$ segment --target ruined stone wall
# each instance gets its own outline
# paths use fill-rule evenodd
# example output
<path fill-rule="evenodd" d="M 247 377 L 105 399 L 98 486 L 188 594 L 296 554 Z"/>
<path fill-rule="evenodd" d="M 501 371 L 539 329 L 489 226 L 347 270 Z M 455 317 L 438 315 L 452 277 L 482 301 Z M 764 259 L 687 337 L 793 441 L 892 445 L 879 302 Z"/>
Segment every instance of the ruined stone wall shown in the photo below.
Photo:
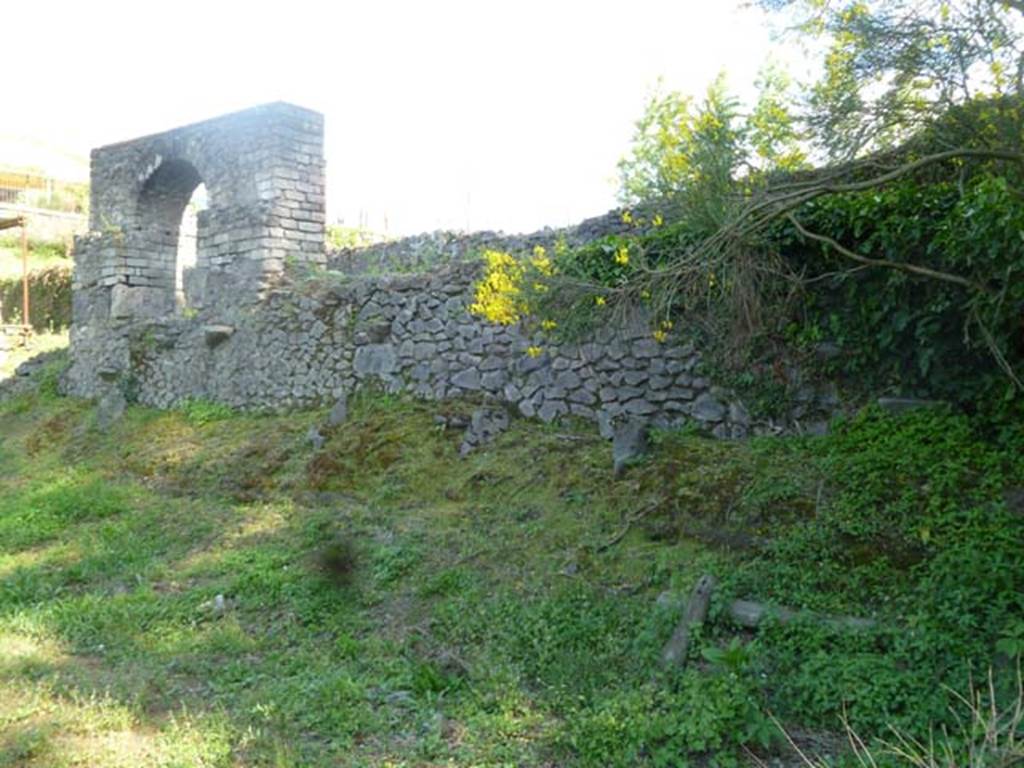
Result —
<path fill-rule="evenodd" d="M 526 234 L 506 234 L 501 232 L 485 231 L 467 233 L 446 231 L 421 234 L 366 246 L 328 251 L 327 264 L 330 269 L 350 275 L 362 275 L 423 272 L 442 266 L 475 259 L 485 248 L 510 252 L 529 253 L 538 245 L 551 251 L 560 240 L 572 248 L 605 236 L 638 231 L 636 227 L 623 222 L 620 210 L 613 210 L 605 214 L 587 219 L 574 226 L 556 229 L 549 228 Z"/>
<path fill-rule="evenodd" d="M 489 233 L 449 238 L 441 258 L 424 246 L 433 236 L 374 246 L 359 253 L 333 254 L 329 264 L 341 272 L 324 270 L 322 121 L 318 114 L 279 103 L 94 151 L 92 231 L 77 243 L 70 367 L 63 380 L 64 391 L 81 396 L 128 399 L 163 408 L 199 398 L 243 409 L 281 409 L 326 405 L 367 385 L 435 400 L 466 395 L 546 422 L 569 415 L 593 421 L 608 436 L 621 420 L 639 419 L 668 427 L 692 418 L 720 437 L 818 427 L 832 404 L 812 391 L 784 425 L 752 418 L 743 405 L 700 373 L 701 355 L 681 330 L 659 343 L 647 322 L 603 328 L 577 343 L 557 345 L 521 326 L 496 326 L 468 313 L 484 263 L 475 254 L 482 246 L 528 251 L 535 245 L 551 246 L 559 236 L 574 244 L 622 230 L 621 218 L 614 212 L 566 230 L 511 237 Z M 199 182 L 207 185 L 211 205 L 198 220 L 198 257 L 185 282 L 185 306 L 175 306 L 175 257 L 182 210 Z"/>
<path fill-rule="evenodd" d="M 548 421 L 571 414 L 594 422 L 609 436 L 616 420 L 638 417 L 663 426 L 679 425 L 691 417 L 720 437 L 739 437 L 755 431 L 767 433 L 794 427 L 751 418 L 745 407 L 699 373 L 701 354 L 680 335 L 659 344 L 643 322 L 631 328 L 608 328 L 577 344 L 554 345 L 519 326 L 495 326 L 467 312 L 482 265 L 477 262 L 445 267 L 428 274 L 364 278 L 340 282 L 323 279 L 300 285 L 282 284 L 233 325 L 214 322 L 215 317 L 166 319 L 132 326 L 117 344 L 92 351 L 98 357 L 113 354 L 130 361 L 119 385 L 144 404 L 165 408 L 199 397 L 240 408 L 277 410 L 328 404 L 369 384 L 431 400 L 467 396 L 510 407 L 515 413 Z M 815 428 L 825 412 L 818 406 L 806 410 L 803 428 Z M 526 350 L 538 346 L 543 352 L 534 358 Z"/>
<path fill-rule="evenodd" d="M 150 321 L 207 313 L 230 319 L 257 301 L 282 272 L 287 262 L 320 264 L 324 261 L 324 191 L 323 118 L 318 113 L 288 104 L 274 103 L 92 151 L 90 233 L 76 239 L 71 342 L 72 366 L 66 381 L 70 392 L 88 394 L 97 391 L 103 379 L 127 368 L 123 340 L 131 328 Z M 208 207 L 198 214 L 195 265 L 178 264 L 181 216 L 198 186 L 206 186 Z"/>

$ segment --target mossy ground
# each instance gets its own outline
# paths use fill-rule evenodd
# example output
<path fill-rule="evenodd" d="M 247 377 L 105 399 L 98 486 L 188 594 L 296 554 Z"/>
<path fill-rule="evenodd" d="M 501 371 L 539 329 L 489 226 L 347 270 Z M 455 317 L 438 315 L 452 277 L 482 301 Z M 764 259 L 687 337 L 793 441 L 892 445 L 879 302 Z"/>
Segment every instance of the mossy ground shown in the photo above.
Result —
<path fill-rule="evenodd" d="M 872 468 L 838 437 L 722 443 L 691 433 L 658 434 L 654 454 L 615 481 L 608 446 L 590 427 L 517 422 L 495 444 L 460 460 L 459 435 L 434 421 L 440 410 L 472 410 L 472 403 L 426 404 L 369 392 L 353 399 L 349 421 L 329 433 L 325 449 L 316 453 L 304 437 L 323 412 L 246 416 L 200 402 L 170 413 L 135 407 L 106 435 L 95 430 L 92 404 L 54 395 L 49 372 L 39 390 L 0 403 L 0 766 L 429 766 L 682 765 L 688 758 L 730 764 L 744 743 L 763 753 L 779 749 L 766 714 L 770 707 L 795 727 L 834 730 L 846 699 L 864 698 L 854 713 L 866 727 L 915 715 L 914 698 L 931 714 L 937 683 L 958 680 L 967 667 L 990 664 L 1020 584 L 1020 520 L 993 501 L 1002 531 L 985 555 L 1010 569 L 996 587 L 996 610 L 959 607 L 972 643 L 950 648 L 949 669 L 903 674 L 911 656 L 962 639 L 961 630 L 928 629 L 943 620 L 958 589 L 913 614 L 931 644 L 896 652 L 883 631 L 851 638 L 807 625 L 740 634 L 720 615 L 724 599 L 737 595 L 906 622 L 906 604 L 931 583 L 919 563 L 956 551 L 937 525 L 914 566 L 886 554 L 884 542 L 905 543 L 901 533 L 847 530 L 851 543 L 875 542 L 878 553 L 860 558 L 823 546 L 818 566 L 806 558 L 824 509 L 855 510 L 842 485 L 842 471 L 875 473 L 881 482 L 916 488 L 918 477 L 904 460 Z M 686 591 L 706 571 L 724 582 L 712 624 L 699 634 L 686 673 L 658 673 L 658 654 L 678 615 L 655 601 L 664 590 Z M 970 505 L 988 504 L 1019 477 L 1020 468 L 980 449 L 965 472 L 987 472 L 991 487 Z M 639 511 L 644 513 L 617 544 L 602 548 Z"/>

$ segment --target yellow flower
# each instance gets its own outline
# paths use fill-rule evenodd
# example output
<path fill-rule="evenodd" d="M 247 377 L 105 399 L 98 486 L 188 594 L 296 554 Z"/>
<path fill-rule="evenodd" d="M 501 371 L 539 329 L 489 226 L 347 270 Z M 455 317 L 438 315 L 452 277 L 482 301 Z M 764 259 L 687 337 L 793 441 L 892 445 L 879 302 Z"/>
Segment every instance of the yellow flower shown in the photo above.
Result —
<path fill-rule="evenodd" d="M 531 346 L 526 349 L 526 353 L 529 357 L 534 358 L 539 357 L 542 353 L 541 347 L 536 346 Z"/>
<path fill-rule="evenodd" d="M 663 217 L 659 214 L 655 214 L 652 220 L 653 227 L 660 227 L 664 222 Z"/>
<path fill-rule="evenodd" d="M 595 303 L 598 307 L 602 307 L 606 305 L 606 301 L 605 297 L 601 296 L 595 296 Z"/>
<path fill-rule="evenodd" d="M 652 297 L 650 291 L 646 290 L 642 290 L 640 294 L 641 298 L 644 300 L 648 300 Z"/>
<path fill-rule="evenodd" d="M 653 331 L 653 338 L 659 343 L 665 342 L 668 337 L 667 332 L 661 329 Z"/>
<path fill-rule="evenodd" d="M 615 256 L 615 260 L 619 265 L 626 266 L 629 262 L 629 253 L 628 246 L 621 246 L 618 250 Z"/>
<path fill-rule="evenodd" d="M 627 209 L 622 212 L 621 217 L 622 222 L 626 224 L 631 224 L 633 220 L 632 213 Z"/>
<path fill-rule="evenodd" d="M 548 331 L 555 329 L 558 323 L 553 320 L 549 319 L 544 319 L 541 324 L 542 329 Z"/>
<path fill-rule="evenodd" d="M 484 277 L 476 286 L 475 301 L 470 307 L 470 311 L 493 323 L 506 325 L 518 322 L 523 309 L 520 294 L 520 283 L 522 276 L 522 267 L 511 255 L 500 251 L 486 250 L 483 255 L 487 265 Z"/>
<path fill-rule="evenodd" d="M 670 331 L 673 327 L 673 322 L 670 320 L 664 320 L 661 324 L 661 329 L 665 331 Z"/>
<path fill-rule="evenodd" d="M 542 275 L 550 277 L 553 273 L 553 266 L 551 261 L 546 254 L 546 250 L 542 245 L 538 245 L 533 248 L 532 255 L 530 262 L 535 269 Z"/>

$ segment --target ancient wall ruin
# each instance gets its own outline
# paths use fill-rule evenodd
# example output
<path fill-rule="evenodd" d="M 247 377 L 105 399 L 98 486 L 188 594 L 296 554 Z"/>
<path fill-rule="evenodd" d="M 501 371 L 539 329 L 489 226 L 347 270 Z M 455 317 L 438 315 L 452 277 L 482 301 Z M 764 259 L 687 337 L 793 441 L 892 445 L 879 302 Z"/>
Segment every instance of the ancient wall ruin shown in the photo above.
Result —
<path fill-rule="evenodd" d="M 182 214 L 194 189 L 205 183 L 209 207 L 198 216 L 197 262 L 184 279 L 185 307 L 230 306 L 255 298 L 266 279 L 282 271 L 286 257 L 318 262 L 323 260 L 324 198 L 323 122 L 320 114 L 285 104 L 271 104 L 92 151 L 90 233 L 76 244 L 76 295 L 83 298 L 81 320 L 162 317 L 174 310 L 175 262 Z"/>
<path fill-rule="evenodd" d="M 521 326 L 493 326 L 468 312 L 483 264 L 474 251 L 480 243 L 505 246 L 553 237 L 551 232 L 510 239 L 495 234 L 442 240 L 442 253 L 431 255 L 436 238 L 413 238 L 355 253 L 331 254 L 330 270 L 325 270 L 322 119 L 318 114 L 286 104 L 273 104 L 94 151 L 92 158 L 92 231 L 77 242 L 70 366 L 64 389 L 79 396 L 127 398 L 166 408 L 190 399 L 206 399 L 245 409 L 276 409 L 325 405 L 369 383 L 433 400 L 466 395 L 548 421 L 570 415 L 594 421 L 609 435 L 618 419 L 636 418 L 668 426 L 694 418 L 722 438 L 798 425 L 817 430 L 831 405 L 830 399 L 811 392 L 784 426 L 753 419 L 741 403 L 700 374 L 700 353 L 677 331 L 659 343 L 647 323 L 604 328 L 578 343 L 556 345 Z M 176 238 L 184 206 L 200 181 L 207 185 L 210 205 L 199 217 L 197 262 L 185 271 L 180 296 L 176 298 Z M 595 218 L 568 233 L 575 240 L 597 237 L 621 226 L 617 216 Z"/>

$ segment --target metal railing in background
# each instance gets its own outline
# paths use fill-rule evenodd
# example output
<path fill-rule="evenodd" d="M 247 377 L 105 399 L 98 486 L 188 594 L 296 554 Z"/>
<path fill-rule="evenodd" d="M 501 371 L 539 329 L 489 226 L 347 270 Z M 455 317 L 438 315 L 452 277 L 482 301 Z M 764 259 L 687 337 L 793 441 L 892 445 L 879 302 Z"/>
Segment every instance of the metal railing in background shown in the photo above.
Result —
<path fill-rule="evenodd" d="M 74 213 L 84 213 L 88 206 L 88 184 L 84 183 L 64 181 L 45 176 L 21 171 L 0 169 L 0 203 Z"/>

